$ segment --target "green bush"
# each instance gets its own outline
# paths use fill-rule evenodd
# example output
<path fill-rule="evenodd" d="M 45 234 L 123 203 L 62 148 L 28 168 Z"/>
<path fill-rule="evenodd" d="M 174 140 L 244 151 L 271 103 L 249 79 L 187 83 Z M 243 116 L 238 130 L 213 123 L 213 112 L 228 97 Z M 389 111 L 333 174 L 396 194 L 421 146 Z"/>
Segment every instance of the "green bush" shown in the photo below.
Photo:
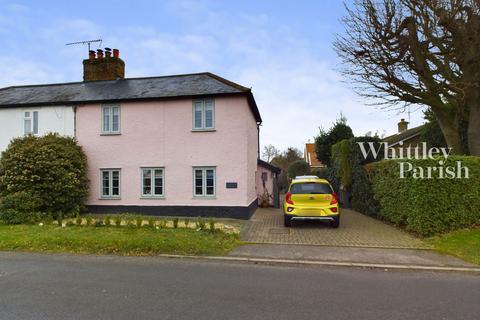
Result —
<path fill-rule="evenodd" d="M 480 223 L 480 157 L 450 156 L 445 166 L 455 166 L 456 161 L 461 161 L 462 166 L 469 168 L 469 179 L 464 178 L 458 179 L 439 178 L 427 179 L 415 179 L 411 173 L 400 179 L 399 160 L 392 160 L 382 161 L 371 165 L 373 186 L 375 197 L 379 202 L 381 207 L 380 216 L 385 219 L 422 236 L 428 236 L 474 225 Z M 418 159 L 407 161 L 415 167 L 439 167 L 438 159 Z"/>
<path fill-rule="evenodd" d="M 0 161 L 0 198 L 8 197 L 18 193 L 28 191 L 29 196 L 34 199 L 35 207 L 30 208 L 31 212 L 40 212 L 51 215 L 55 220 L 60 213 L 64 217 L 73 217 L 80 211 L 88 195 L 87 163 L 86 156 L 73 138 L 66 138 L 52 133 L 42 137 L 29 136 L 13 139 L 7 149 L 2 154 Z M 19 206 L 12 209 L 25 213 L 22 206 L 18 202 Z"/>
<path fill-rule="evenodd" d="M 288 175 L 290 179 L 292 179 L 296 177 L 296 176 L 307 175 L 310 173 L 310 167 L 308 163 L 303 160 L 298 160 L 291 163 L 288 168 Z"/>
<path fill-rule="evenodd" d="M 7 194 L 0 199 L 0 220 L 7 224 L 12 224 L 33 223 L 39 221 L 46 216 L 39 211 L 41 200 L 29 193 L 22 191 Z"/>

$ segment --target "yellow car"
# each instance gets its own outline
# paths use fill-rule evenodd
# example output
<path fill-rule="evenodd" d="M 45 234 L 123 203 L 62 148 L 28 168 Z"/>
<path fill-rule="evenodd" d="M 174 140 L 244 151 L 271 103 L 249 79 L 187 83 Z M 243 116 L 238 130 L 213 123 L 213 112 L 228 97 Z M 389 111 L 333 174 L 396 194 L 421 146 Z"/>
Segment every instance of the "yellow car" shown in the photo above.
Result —
<path fill-rule="evenodd" d="M 284 223 L 285 227 L 291 227 L 292 221 L 297 220 L 320 220 L 329 221 L 332 227 L 338 228 L 340 223 L 340 211 L 337 197 L 328 181 L 324 179 L 321 179 L 316 176 L 297 176 L 291 183 L 285 197 L 284 206 Z"/>

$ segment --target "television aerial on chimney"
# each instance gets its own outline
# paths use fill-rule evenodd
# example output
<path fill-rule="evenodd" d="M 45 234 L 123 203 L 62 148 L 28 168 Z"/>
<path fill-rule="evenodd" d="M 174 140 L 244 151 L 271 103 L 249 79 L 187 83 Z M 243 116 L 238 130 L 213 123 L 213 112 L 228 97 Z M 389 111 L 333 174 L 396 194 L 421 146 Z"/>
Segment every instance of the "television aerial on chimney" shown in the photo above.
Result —
<path fill-rule="evenodd" d="M 91 48 L 91 44 L 94 43 L 99 43 L 98 47 L 100 48 L 102 41 L 102 39 L 97 39 L 93 40 L 80 41 L 76 42 L 68 43 L 65 45 L 88 45 L 88 49 L 90 52 Z"/>

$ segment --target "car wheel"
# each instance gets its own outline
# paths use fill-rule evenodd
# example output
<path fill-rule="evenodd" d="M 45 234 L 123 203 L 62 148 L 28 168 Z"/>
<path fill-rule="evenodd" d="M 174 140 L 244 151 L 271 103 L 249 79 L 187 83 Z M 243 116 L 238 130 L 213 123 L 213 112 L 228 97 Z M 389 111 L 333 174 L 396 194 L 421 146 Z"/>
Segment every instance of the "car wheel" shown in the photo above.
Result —
<path fill-rule="evenodd" d="M 334 228 L 338 228 L 340 224 L 340 216 L 335 217 L 333 219 L 335 220 L 331 221 L 331 226 Z"/>
<path fill-rule="evenodd" d="M 287 215 L 284 215 L 284 226 L 287 227 L 291 227 L 292 222 L 291 221 L 291 217 Z"/>

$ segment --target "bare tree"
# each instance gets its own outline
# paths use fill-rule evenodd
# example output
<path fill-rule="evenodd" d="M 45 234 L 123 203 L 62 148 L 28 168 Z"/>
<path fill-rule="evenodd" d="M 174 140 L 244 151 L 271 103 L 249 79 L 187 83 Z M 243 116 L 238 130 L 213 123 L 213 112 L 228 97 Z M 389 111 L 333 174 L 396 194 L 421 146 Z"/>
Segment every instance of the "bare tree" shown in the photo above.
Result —
<path fill-rule="evenodd" d="M 262 154 L 262 158 L 263 157 L 265 161 L 270 162 L 274 157 L 278 156 L 280 152 L 276 147 L 271 144 L 264 146 Z"/>
<path fill-rule="evenodd" d="M 353 6 L 348 8 L 344 23 L 346 27 L 346 34 L 337 37 L 335 48 L 343 62 L 343 72 L 354 84 L 359 94 L 373 99 L 374 103 L 389 107 L 404 108 L 411 104 L 425 105 L 430 107 L 438 121 L 447 142 L 453 153 L 480 155 L 480 0 L 357 0 Z"/>

